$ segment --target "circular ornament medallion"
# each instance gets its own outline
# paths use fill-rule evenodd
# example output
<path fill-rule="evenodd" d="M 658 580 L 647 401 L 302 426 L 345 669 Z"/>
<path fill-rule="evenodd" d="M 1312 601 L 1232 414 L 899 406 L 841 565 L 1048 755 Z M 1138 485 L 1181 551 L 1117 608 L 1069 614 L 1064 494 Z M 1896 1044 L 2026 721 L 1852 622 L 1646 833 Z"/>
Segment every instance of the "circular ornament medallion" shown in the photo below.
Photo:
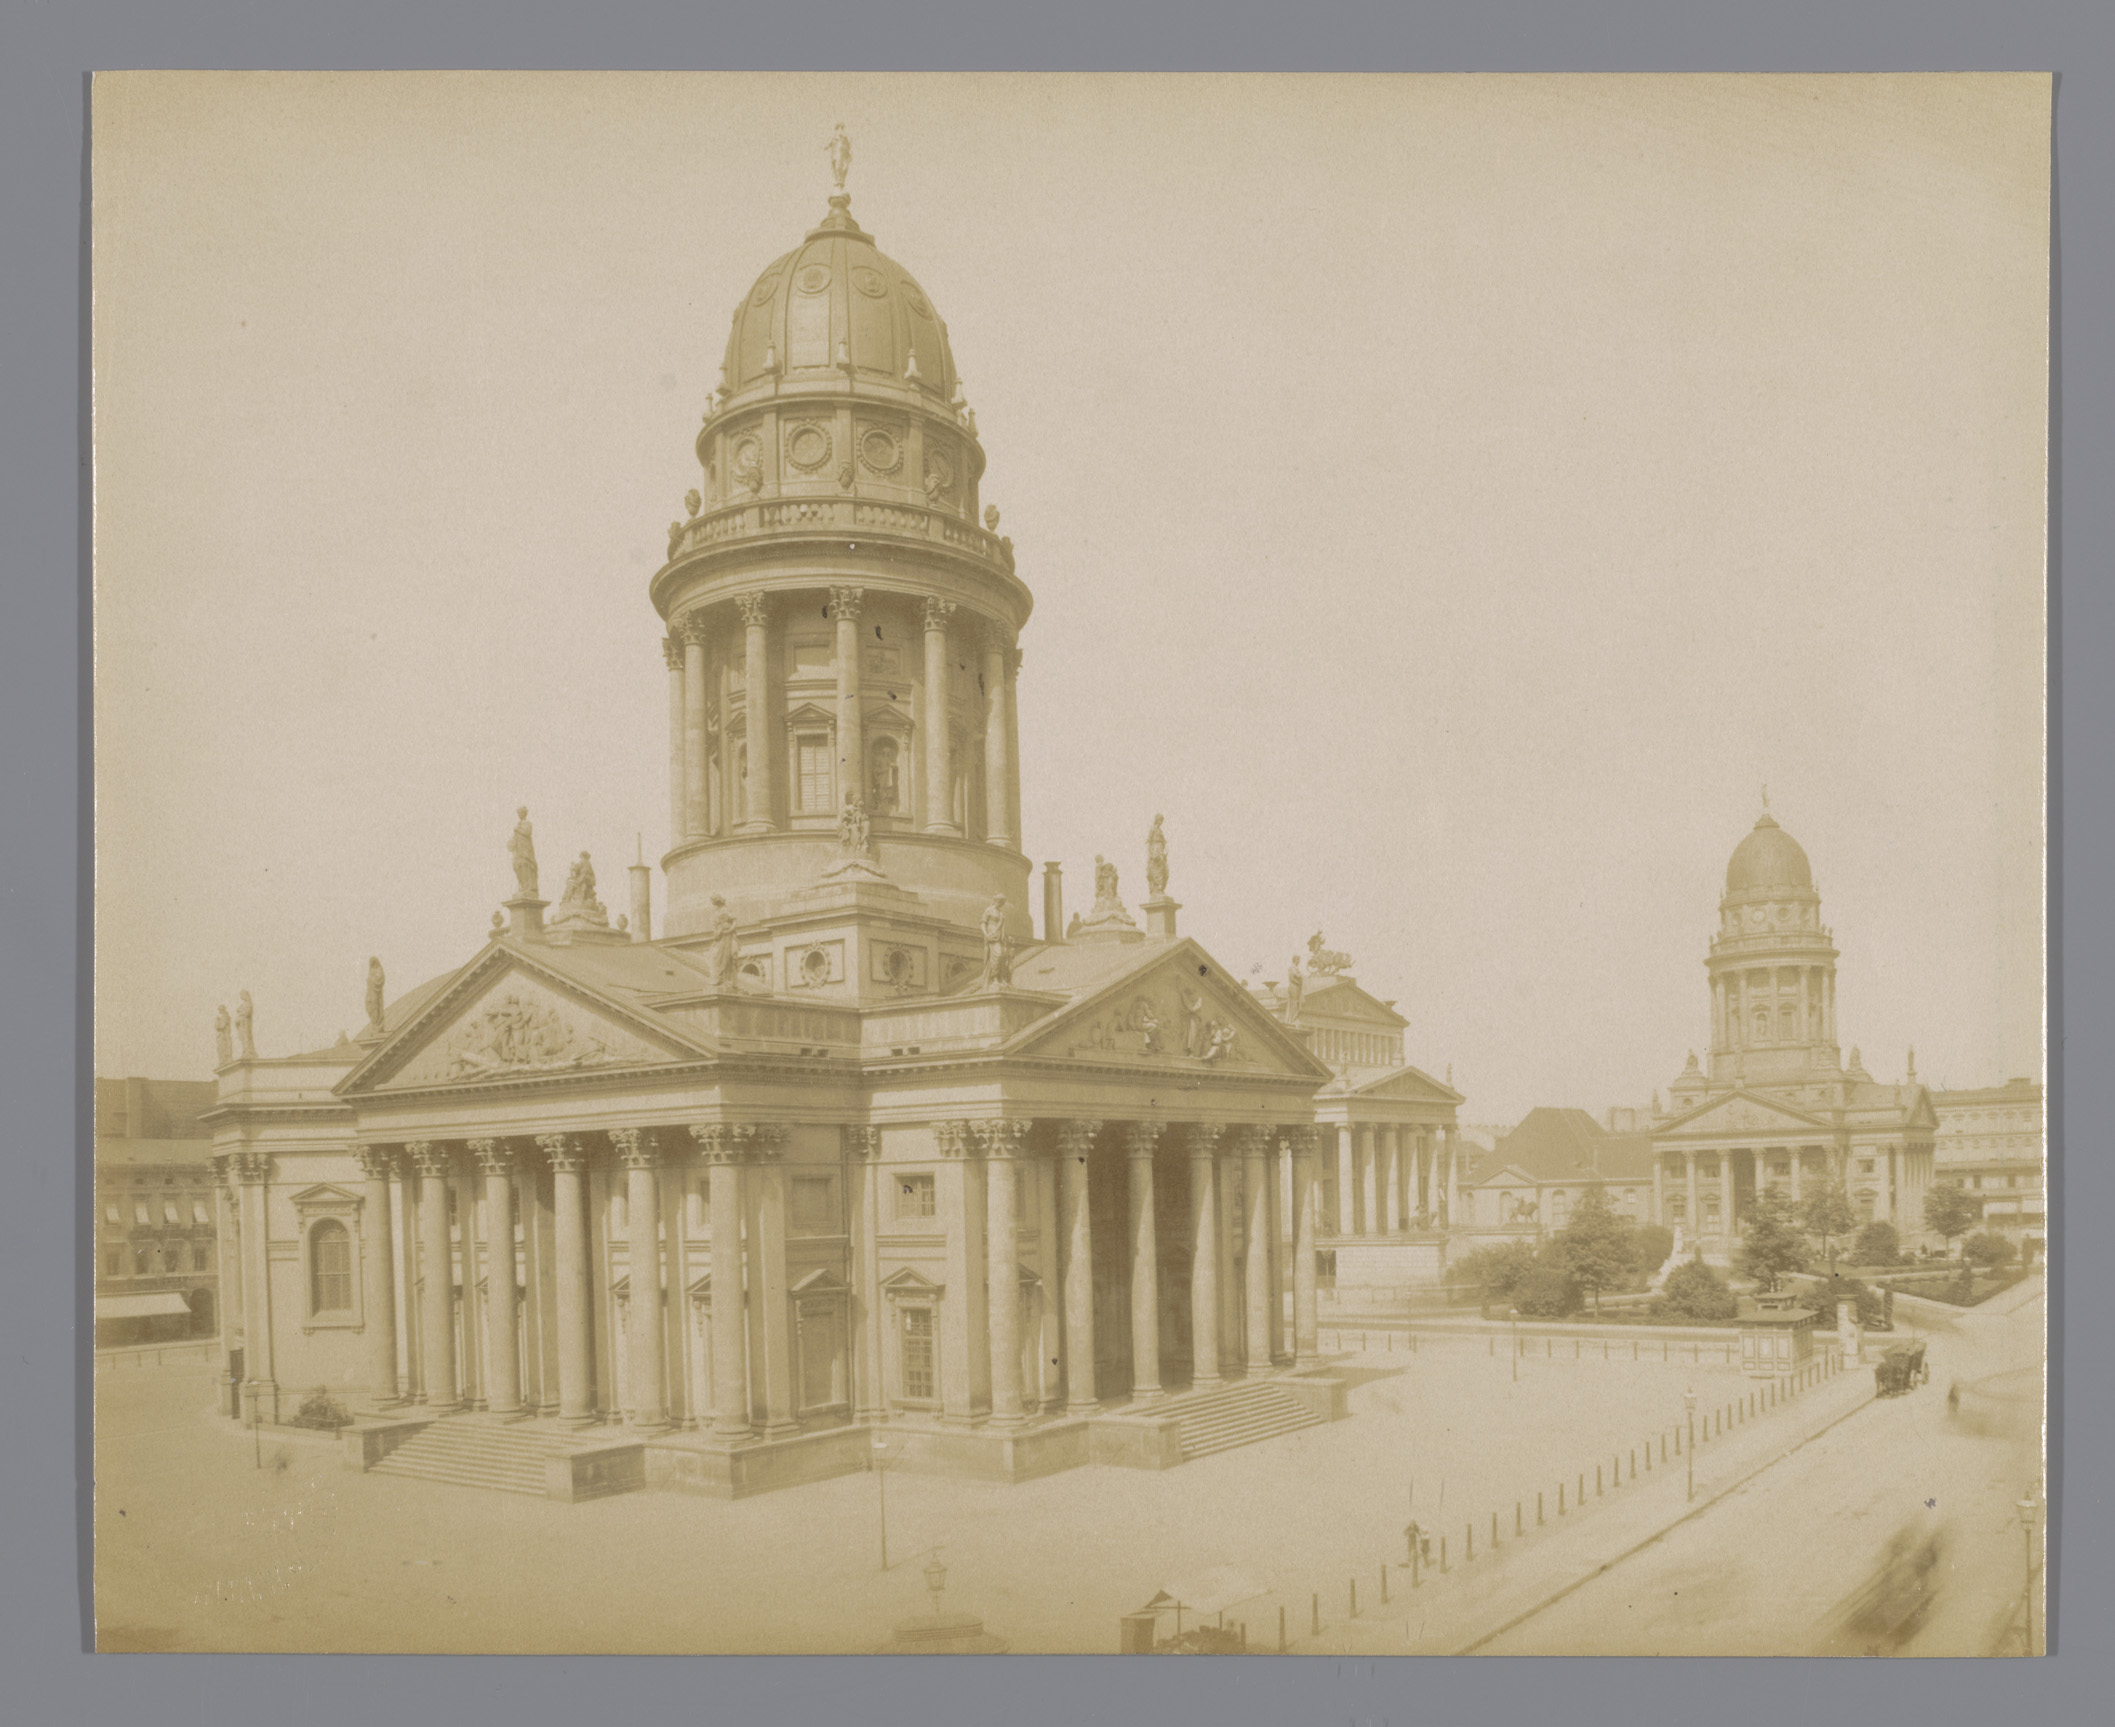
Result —
<path fill-rule="evenodd" d="M 758 281 L 751 297 L 751 304 L 760 308 L 768 304 L 774 296 L 776 289 L 776 271 L 774 270 Z"/>
<path fill-rule="evenodd" d="M 818 986 L 827 982 L 830 974 L 830 963 L 828 953 L 820 947 L 811 947 L 804 955 L 801 961 L 801 973 L 803 981 L 810 986 Z"/>
<path fill-rule="evenodd" d="M 880 427 L 866 429 L 860 440 L 858 448 L 861 464 L 875 474 L 885 476 L 895 473 L 902 464 L 902 452 L 890 432 Z"/>
<path fill-rule="evenodd" d="M 801 293 L 810 295 L 819 294 L 829 286 L 830 272 L 827 266 L 820 264 L 811 264 L 800 270 L 796 278 L 796 287 Z"/>
<path fill-rule="evenodd" d="M 851 279 L 855 288 L 866 297 L 880 299 L 886 294 L 886 281 L 880 272 L 865 266 L 856 266 L 851 272 Z"/>
<path fill-rule="evenodd" d="M 829 432 L 819 425 L 809 423 L 796 426 L 789 433 L 786 445 L 788 460 L 796 468 L 809 473 L 820 469 L 829 461 L 832 451 L 832 441 Z"/>
<path fill-rule="evenodd" d="M 930 307 L 919 291 L 907 282 L 903 286 L 903 297 L 912 311 L 922 317 L 931 317 Z"/>

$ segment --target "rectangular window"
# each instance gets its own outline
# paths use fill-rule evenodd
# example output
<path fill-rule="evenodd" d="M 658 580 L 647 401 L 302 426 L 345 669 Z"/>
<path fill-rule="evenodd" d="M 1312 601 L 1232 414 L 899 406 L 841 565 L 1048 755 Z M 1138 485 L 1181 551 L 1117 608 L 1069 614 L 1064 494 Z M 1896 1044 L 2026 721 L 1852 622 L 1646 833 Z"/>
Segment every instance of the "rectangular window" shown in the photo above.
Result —
<path fill-rule="evenodd" d="M 145 1243 L 132 1248 L 133 1275 L 143 1277 L 150 1274 L 150 1249 Z"/>
<path fill-rule="evenodd" d="M 906 1400 L 932 1402 L 936 1396 L 934 1314 L 931 1308 L 915 1307 L 905 1309 L 903 1320 L 903 1395 Z"/>
<path fill-rule="evenodd" d="M 181 1227 L 182 1219 L 176 1201 L 172 1198 L 164 1200 L 164 1222 L 168 1225 Z"/>
<path fill-rule="evenodd" d="M 801 1380 L 801 1405 L 804 1410 L 819 1409 L 842 1403 L 841 1366 L 843 1351 L 843 1322 L 841 1306 L 836 1300 L 805 1303 L 799 1309 L 798 1328 Z"/>
<path fill-rule="evenodd" d="M 805 1236 L 836 1234 L 838 1229 L 835 1183 L 830 1175 L 794 1177 L 791 1186 L 791 1217 L 793 1234 Z"/>
<path fill-rule="evenodd" d="M 896 1216 L 900 1219 L 933 1218 L 936 1214 L 936 1198 L 935 1177 L 930 1174 L 916 1174 L 898 1177 Z"/>
<path fill-rule="evenodd" d="M 104 1258 L 104 1269 L 107 1276 L 115 1278 L 123 1275 L 123 1250 L 118 1248 L 111 1248 L 106 1251 Z"/>
<path fill-rule="evenodd" d="M 193 1222 L 200 1226 L 211 1226 L 212 1219 L 207 1200 L 194 1198 L 192 1204 Z"/>
<path fill-rule="evenodd" d="M 829 738 L 824 733 L 804 734 L 796 738 L 798 806 L 801 812 L 810 814 L 829 813 L 833 806 L 831 791 L 833 762 Z"/>
<path fill-rule="evenodd" d="M 134 1207 L 135 1223 L 143 1226 L 151 1224 L 152 1219 L 147 1201 L 143 1198 L 135 1200 Z"/>
<path fill-rule="evenodd" d="M 106 1223 L 112 1226 L 122 1226 L 122 1213 L 120 1207 L 115 1204 L 105 1205 L 104 1214 Z"/>

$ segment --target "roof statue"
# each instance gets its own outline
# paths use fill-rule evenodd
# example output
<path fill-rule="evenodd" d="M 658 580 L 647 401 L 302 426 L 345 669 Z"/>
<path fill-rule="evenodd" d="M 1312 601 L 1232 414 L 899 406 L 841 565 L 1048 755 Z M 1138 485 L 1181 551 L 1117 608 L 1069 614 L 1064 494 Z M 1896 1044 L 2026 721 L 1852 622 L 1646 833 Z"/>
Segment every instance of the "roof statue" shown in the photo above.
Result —
<path fill-rule="evenodd" d="M 714 988 L 726 994 L 738 989 L 737 921 L 721 894 L 712 894 L 711 901 L 715 914 L 711 929 L 713 940 L 709 949 Z"/>
<path fill-rule="evenodd" d="M 998 893 L 992 900 L 982 916 L 980 927 L 984 945 L 984 969 L 982 988 L 994 988 L 1010 983 L 1012 972 L 1011 946 L 1006 927 L 1006 896 Z"/>
<path fill-rule="evenodd" d="M 596 878 L 589 853 L 584 849 L 570 866 L 556 921 L 560 923 L 581 923 L 604 927 L 608 926 L 608 913 L 597 897 Z"/>
<path fill-rule="evenodd" d="M 1340 974 L 1348 970 L 1351 962 L 1349 953 L 1327 949 L 1324 943 L 1324 934 L 1318 930 L 1310 939 L 1308 946 L 1310 971 L 1317 976 L 1327 976 Z"/>
<path fill-rule="evenodd" d="M 242 1059 L 255 1059 L 257 1054 L 253 1036 L 253 1005 L 250 992 L 246 988 L 240 992 L 235 1015 L 235 1028 Z"/>
<path fill-rule="evenodd" d="M 1147 837 L 1146 879 L 1149 897 L 1165 896 L 1168 883 L 1167 847 L 1163 827 L 1163 817 L 1156 813 Z"/>
<path fill-rule="evenodd" d="M 370 1029 L 380 1028 L 383 1018 L 385 983 L 384 969 L 378 957 L 370 957 L 365 992 L 365 1005 Z"/>
<path fill-rule="evenodd" d="M 224 1004 L 217 1008 L 214 1025 L 217 1066 L 227 1066 L 234 1058 L 232 1023 L 227 1009 Z"/>
<path fill-rule="evenodd" d="M 533 829 L 526 805 L 517 809 L 518 820 L 509 838 L 508 850 L 516 878 L 518 897 L 528 899 L 536 898 L 538 887 L 538 873 L 533 840 Z"/>
<path fill-rule="evenodd" d="M 870 820 L 863 801 L 855 790 L 845 794 L 839 820 L 839 843 L 842 854 L 847 858 L 865 857 L 871 854 L 871 833 Z"/>
<path fill-rule="evenodd" d="M 839 122 L 825 147 L 838 195 L 844 195 L 847 176 L 852 159 L 852 148 L 843 124 Z"/>

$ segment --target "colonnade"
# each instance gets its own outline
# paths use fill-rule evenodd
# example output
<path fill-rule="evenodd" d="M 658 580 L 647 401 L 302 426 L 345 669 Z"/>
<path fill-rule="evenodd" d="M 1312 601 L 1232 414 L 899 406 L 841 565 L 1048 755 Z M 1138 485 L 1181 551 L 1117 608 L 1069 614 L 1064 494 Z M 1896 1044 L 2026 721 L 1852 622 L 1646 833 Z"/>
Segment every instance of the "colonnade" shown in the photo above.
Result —
<path fill-rule="evenodd" d="M 1329 1220 L 1336 1234 L 1347 1236 L 1393 1234 L 1440 1222 L 1460 1219 L 1460 1167 L 1458 1133 L 1454 1126 L 1420 1127 L 1403 1124 L 1351 1122 L 1321 1125 L 1336 1171 L 1334 1216 Z"/>
<path fill-rule="evenodd" d="M 1825 1144 L 1812 1143 L 1795 1147 L 1737 1147 L 1714 1151 L 1686 1148 L 1654 1158 L 1655 1216 L 1663 1223 L 1669 1222 L 1668 1185 L 1670 1178 L 1677 1182 L 1684 1199 L 1684 1223 L 1692 1240 L 1700 1232 L 1730 1237 L 1737 1234 L 1744 1220 L 1734 1170 L 1734 1159 L 1744 1156 L 1751 1161 L 1753 1193 L 1771 1185 L 1780 1161 L 1784 1162 L 1785 1192 L 1794 1204 L 1804 1202 L 1807 1178 L 1843 1177 L 1842 1152 Z M 1707 1192 L 1720 1198 L 1720 1218 L 1712 1230 L 1703 1230 L 1702 1200 Z M 1716 1162 L 1716 1173 L 1706 1178 L 1700 1169 L 1703 1158 Z M 1891 1214 L 1876 1209 L 1876 1218 Z"/>
<path fill-rule="evenodd" d="M 828 808 L 797 813 L 834 817 L 846 794 L 856 790 L 873 813 L 927 833 L 1016 847 L 1020 836 L 1017 686 L 1020 655 L 1011 631 L 994 619 L 976 619 L 970 668 L 977 698 L 973 717 L 982 739 L 984 818 L 980 833 L 964 835 L 971 812 L 957 808 L 954 716 L 957 677 L 956 603 L 936 595 L 891 597 L 922 629 L 922 674 L 915 723 L 920 798 L 914 807 L 908 762 L 897 809 L 874 809 L 869 770 L 862 616 L 872 625 L 877 610 L 860 585 L 834 585 L 827 589 L 834 685 L 835 788 Z M 669 788 L 672 835 L 681 839 L 782 832 L 795 812 L 785 779 L 786 686 L 783 626 L 767 593 L 737 595 L 732 619 L 715 607 L 697 606 L 675 617 L 662 647 L 669 681 Z M 738 786 L 734 769 L 721 759 L 721 739 L 734 733 L 731 685 L 713 688 L 717 662 L 743 670 L 740 722 L 745 777 Z M 907 668 L 890 682 L 912 682 Z"/>
<path fill-rule="evenodd" d="M 1724 969 L 1711 977 L 1714 1048 L 1724 1050 L 1790 1043 L 1836 1043 L 1835 974 L 1833 964 L 1801 964 L 1794 966 L 1765 964 Z M 1778 1017 L 1787 997 L 1780 986 L 1780 973 L 1796 972 L 1798 1020 L 1791 1036 L 1784 1036 Z M 1768 1034 L 1758 1037 L 1752 1024 L 1755 1009 L 1767 1007 L 1771 1024 Z"/>

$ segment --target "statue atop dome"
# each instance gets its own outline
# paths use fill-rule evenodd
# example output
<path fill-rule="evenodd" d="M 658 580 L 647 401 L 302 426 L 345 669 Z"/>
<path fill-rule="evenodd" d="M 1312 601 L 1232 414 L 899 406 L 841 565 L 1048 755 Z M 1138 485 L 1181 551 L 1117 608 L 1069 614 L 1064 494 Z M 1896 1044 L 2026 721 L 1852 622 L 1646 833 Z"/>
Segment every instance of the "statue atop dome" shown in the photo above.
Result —
<path fill-rule="evenodd" d="M 840 120 L 825 147 L 837 192 L 841 196 L 845 195 L 846 179 L 852 159 L 852 149 L 844 125 Z"/>

